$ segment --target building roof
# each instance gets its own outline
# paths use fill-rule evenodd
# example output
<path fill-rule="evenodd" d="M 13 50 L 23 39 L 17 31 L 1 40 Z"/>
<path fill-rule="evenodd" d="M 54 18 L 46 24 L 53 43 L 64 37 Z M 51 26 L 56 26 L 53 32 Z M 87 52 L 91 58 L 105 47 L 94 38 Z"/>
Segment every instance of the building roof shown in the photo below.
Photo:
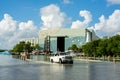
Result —
<path fill-rule="evenodd" d="M 71 37 L 78 36 L 85 36 L 85 28 L 74 29 L 66 28 L 61 28 L 59 29 L 54 29 L 44 30 L 40 30 L 39 33 L 39 37 L 40 39 L 44 38 L 49 35 L 50 36 L 67 36 Z"/>

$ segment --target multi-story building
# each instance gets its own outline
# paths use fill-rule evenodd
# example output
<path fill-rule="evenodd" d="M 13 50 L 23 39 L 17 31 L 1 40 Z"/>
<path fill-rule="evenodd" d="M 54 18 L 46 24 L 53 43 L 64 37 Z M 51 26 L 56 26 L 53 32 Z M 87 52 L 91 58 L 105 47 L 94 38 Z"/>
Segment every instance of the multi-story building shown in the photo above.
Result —
<path fill-rule="evenodd" d="M 39 44 L 39 42 L 38 38 L 23 38 L 25 39 L 21 39 L 20 42 L 23 41 L 26 43 L 29 42 L 31 43 L 31 46 L 36 46 L 34 45 Z"/>

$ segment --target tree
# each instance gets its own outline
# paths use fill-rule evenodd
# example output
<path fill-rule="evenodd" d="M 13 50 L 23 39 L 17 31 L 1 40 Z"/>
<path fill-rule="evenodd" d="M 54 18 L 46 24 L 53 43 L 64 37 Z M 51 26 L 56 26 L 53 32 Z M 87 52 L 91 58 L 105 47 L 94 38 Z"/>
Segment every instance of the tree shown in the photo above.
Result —
<path fill-rule="evenodd" d="M 86 44 L 82 46 L 83 52 L 88 56 L 92 56 L 92 49 L 91 48 L 92 46 L 90 42 L 86 43 Z"/>
<path fill-rule="evenodd" d="M 27 42 L 24 46 L 24 51 L 27 52 L 32 52 L 33 51 L 33 47 L 32 47 L 30 42 Z"/>
<path fill-rule="evenodd" d="M 73 44 L 72 46 L 67 49 L 70 50 L 78 51 L 78 48 L 76 44 Z"/>
<path fill-rule="evenodd" d="M 102 39 L 94 41 L 87 43 L 86 44 L 82 46 L 82 48 L 85 54 L 86 54 L 90 56 L 94 56 L 92 55 L 97 56 L 120 56 L 120 35 L 115 35 L 117 36 L 114 36 L 108 39 Z"/>
<path fill-rule="evenodd" d="M 78 52 L 83 52 L 83 51 L 82 47 L 79 47 L 78 50 Z"/>
<path fill-rule="evenodd" d="M 21 52 L 32 52 L 34 48 L 33 47 L 35 46 L 31 46 L 31 43 L 29 42 L 25 43 L 24 41 L 20 42 L 19 44 L 15 45 L 12 51 L 12 52 L 16 52 L 20 53 Z"/>
<path fill-rule="evenodd" d="M 101 40 L 100 40 L 97 50 L 97 56 L 104 56 L 104 58 L 107 54 L 107 49 L 106 51 L 107 47 L 107 39 L 103 40 L 105 39 Z"/>
<path fill-rule="evenodd" d="M 37 45 L 33 46 L 34 51 L 35 50 L 39 50 L 40 48 L 39 44 L 35 44 Z"/>
<path fill-rule="evenodd" d="M 19 44 L 15 45 L 12 51 L 15 52 L 20 52 L 18 53 L 23 52 L 24 47 L 25 43 L 26 42 L 20 42 Z"/>
<path fill-rule="evenodd" d="M 112 56 L 116 56 L 119 55 L 120 51 L 120 35 L 115 35 L 117 36 L 114 36 L 110 39 L 112 39 L 111 46 L 111 50 Z"/>
<path fill-rule="evenodd" d="M 96 40 L 92 42 L 91 43 L 92 48 L 91 46 L 93 57 L 94 55 L 94 60 L 97 55 L 97 50 L 100 40 Z"/>

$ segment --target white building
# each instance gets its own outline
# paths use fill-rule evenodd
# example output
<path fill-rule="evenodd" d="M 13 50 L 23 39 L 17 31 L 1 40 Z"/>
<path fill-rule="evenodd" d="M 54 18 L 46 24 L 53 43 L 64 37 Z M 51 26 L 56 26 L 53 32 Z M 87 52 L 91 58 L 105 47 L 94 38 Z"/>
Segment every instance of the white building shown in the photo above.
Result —
<path fill-rule="evenodd" d="M 38 38 L 23 38 L 25 39 L 21 39 L 20 42 L 23 41 L 26 43 L 29 42 L 31 43 L 31 46 L 36 46 L 34 45 L 39 44 L 39 42 Z"/>

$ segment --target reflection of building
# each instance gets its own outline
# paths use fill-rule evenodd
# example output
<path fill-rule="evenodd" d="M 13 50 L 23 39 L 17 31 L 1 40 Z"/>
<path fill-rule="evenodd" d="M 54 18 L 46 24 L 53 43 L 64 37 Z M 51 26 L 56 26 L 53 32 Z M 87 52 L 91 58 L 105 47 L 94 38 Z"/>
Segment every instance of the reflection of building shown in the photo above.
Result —
<path fill-rule="evenodd" d="M 40 47 L 43 47 L 44 49 L 44 41 L 46 36 L 54 37 L 67 36 L 65 39 L 65 50 L 67 50 L 72 44 L 76 44 L 77 46 L 81 46 L 87 42 L 94 41 L 92 40 L 97 40 L 98 38 L 93 30 L 91 30 L 83 28 L 75 29 L 66 28 L 62 28 L 60 29 L 56 29 L 42 30 L 39 31 L 39 41 Z M 50 49 L 54 51 L 57 51 L 57 38 L 51 38 L 50 41 Z"/>
<path fill-rule="evenodd" d="M 23 41 L 26 43 L 29 42 L 31 43 L 31 46 L 34 46 L 39 43 L 38 38 L 24 38 L 26 39 L 21 39 L 20 42 Z"/>

